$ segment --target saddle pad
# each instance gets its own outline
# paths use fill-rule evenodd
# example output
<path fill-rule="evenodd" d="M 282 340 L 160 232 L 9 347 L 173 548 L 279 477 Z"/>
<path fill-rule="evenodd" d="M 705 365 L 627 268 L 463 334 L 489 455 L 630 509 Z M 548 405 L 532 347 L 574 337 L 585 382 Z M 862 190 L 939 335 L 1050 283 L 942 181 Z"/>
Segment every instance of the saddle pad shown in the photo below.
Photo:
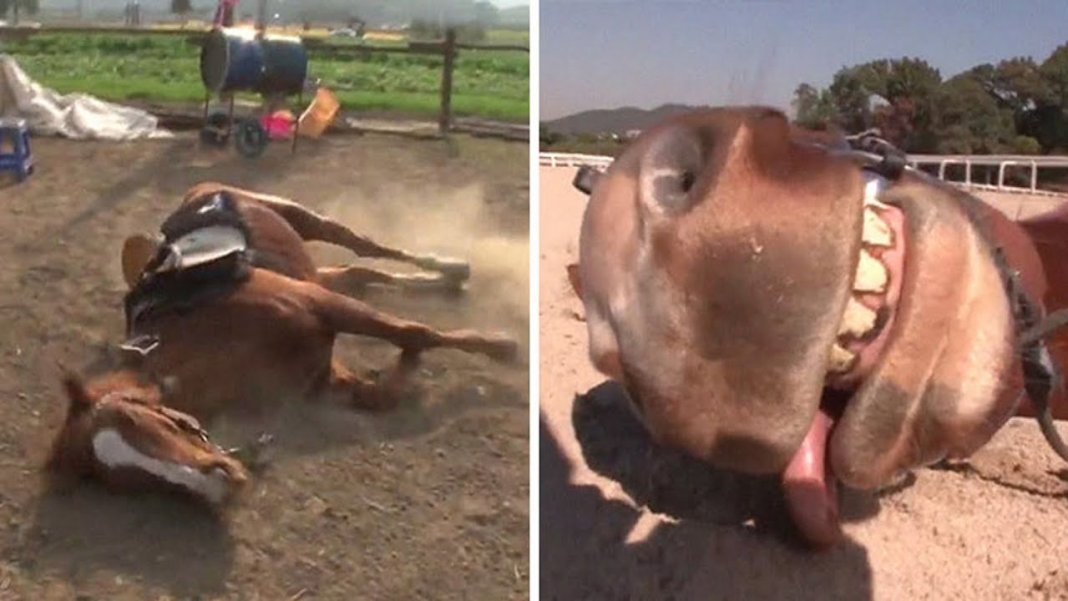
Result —
<path fill-rule="evenodd" d="M 234 227 L 222 225 L 204 227 L 183 235 L 172 243 L 165 245 L 163 251 L 167 254 L 155 272 L 178 271 L 218 260 L 231 254 L 245 251 L 247 247 L 247 239 L 242 231 Z"/>

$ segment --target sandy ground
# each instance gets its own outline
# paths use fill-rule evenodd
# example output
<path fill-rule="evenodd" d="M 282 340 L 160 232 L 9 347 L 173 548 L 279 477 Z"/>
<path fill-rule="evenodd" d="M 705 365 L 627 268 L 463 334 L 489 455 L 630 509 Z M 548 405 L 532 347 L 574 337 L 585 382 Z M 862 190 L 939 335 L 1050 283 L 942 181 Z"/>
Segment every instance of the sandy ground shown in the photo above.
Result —
<path fill-rule="evenodd" d="M 474 273 L 468 294 L 457 297 L 373 293 L 365 299 L 381 308 L 439 326 L 508 331 L 528 343 L 528 156 L 527 145 L 460 138 L 453 144 L 377 136 L 337 137 L 305 143 L 294 158 L 281 143 L 253 162 L 232 151 L 202 151 L 192 136 L 172 140 L 116 144 L 34 139 L 39 172 L 23 185 L 0 184 L 0 529 L 0 599 L 265 599 L 522 599 L 528 591 L 528 369 L 526 363 L 506 366 L 454 351 L 427 352 L 416 390 L 397 412 L 377 418 L 335 406 L 294 407 L 269 425 L 276 438 L 268 468 L 257 477 L 247 502 L 219 521 L 175 498 L 114 496 L 89 483 L 65 494 L 44 490 L 38 476 L 45 449 L 65 405 L 59 395 L 57 362 L 78 368 L 99 359 L 122 335 L 120 245 L 126 234 L 154 231 L 192 183 L 211 179 L 291 197 L 382 240 L 407 247 L 469 258 Z M 396 350 L 374 340 L 346 339 L 338 344 L 345 363 L 363 370 L 391 362 Z M 245 443 L 254 432 L 224 421 L 209 428 L 223 444 Z M 347 252 L 317 246 L 312 251 L 323 262 L 351 262 Z"/>
<path fill-rule="evenodd" d="M 811 554 L 795 547 L 782 520 L 782 505 L 774 481 L 744 478 L 718 472 L 654 446 L 621 403 L 620 391 L 588 366 L 585 327 L 575 316 L 582 312 L 568 285 L 564 265 L 575 261 L 584 197 L 569 186 L 574 169 L 541 167 L 540 186 L 541 473 L 540 588 L 543 599 L 896 599 L 1068 599 L 1068 470 L 1047 447 L 1033 421 L 1013 420 L 971 462 L 951 470 L 922 470 L 899 489 L 877 498 L 853 492 L 842 499 L 847 542 L 827 554 Z M 779 525 L 761 532 L 749 525 L 756 515 Z"/>

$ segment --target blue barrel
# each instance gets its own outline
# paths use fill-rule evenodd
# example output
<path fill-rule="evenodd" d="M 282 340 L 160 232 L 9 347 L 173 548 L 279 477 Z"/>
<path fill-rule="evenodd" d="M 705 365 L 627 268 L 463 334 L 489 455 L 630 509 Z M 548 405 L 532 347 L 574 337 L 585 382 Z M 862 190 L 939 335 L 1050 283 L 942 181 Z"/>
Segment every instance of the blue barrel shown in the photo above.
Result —
<path fill-rule="evenodd" d="M 255 91 L 264 94 L 296 94 L 302 92 L 307 76 L 308 59 L 306 51 L 298 37 L 266 36 L 260 43 L 263 55 L 264 73 Z"/>
<path fill-rule="evenodd" d="M 308 58 L 300 39 L 296 37 L 267 35 L 261 38 L 257 37 L 255 30 L 224 28 L 214 30 L 208 35 L 202 47 L 200 66 L 202 81 L 206 89 L 215 94 L 239 91 L 250 91 L 265 94 L 295 94 L 301 92 L 306 78 Z"/>

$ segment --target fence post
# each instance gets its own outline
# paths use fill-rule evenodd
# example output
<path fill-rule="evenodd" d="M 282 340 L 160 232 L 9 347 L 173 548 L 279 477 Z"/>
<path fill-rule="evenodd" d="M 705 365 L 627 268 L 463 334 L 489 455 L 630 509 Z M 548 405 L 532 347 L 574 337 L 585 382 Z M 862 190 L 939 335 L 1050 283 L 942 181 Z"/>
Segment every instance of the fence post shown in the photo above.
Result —
<path fill-rule="evenodd" d="M 443 50 L 444 57 L 443 64 L 441 95 L 441 107 L 439 119 L 439 130 L 442 135 L 447 134 L 451 125 L 451 98 L 453 73 L 456 50 L 456 30 L 451 27 L 446 30 L 446 35 Z"/>
<path fill-rule="evenodd" d="M 267 25 L 267 0 L 259 0 L 257 8 L 256 24 L 255 26 L 258 34 L 262 36 L 265 33 Z"/>

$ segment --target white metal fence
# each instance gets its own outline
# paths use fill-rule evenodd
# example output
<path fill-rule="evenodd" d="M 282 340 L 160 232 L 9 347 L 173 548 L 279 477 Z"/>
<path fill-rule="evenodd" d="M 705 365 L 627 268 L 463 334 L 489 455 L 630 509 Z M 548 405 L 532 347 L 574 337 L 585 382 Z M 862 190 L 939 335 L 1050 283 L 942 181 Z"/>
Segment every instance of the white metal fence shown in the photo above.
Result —
<path fill-rule="evenodd" d="M 908 163 L 916 168 L 929 165 L 937 165 L 937 177 L 952 184 L 979 190 L 1031 194 L 1047 196 L 1064 196 L 1068 197 L 1068 193 L 1037 189 L 1039 169 L 1068 169 L 1068 156 L 990 155 L 917 155 L 908 156 Z M 603 169 L 608 167 L 613 161 L 612 157 L 581 154 L 544 152 L 539 154 L 539 165 L 554 167 L 577 167 L 586 165 Z M 973 182 L 973 166 L 994 166 L 998 168 L 996 184 Z M 1005 185 L 1006 170 L 1013 168 L 1027 168 L 1029 187 Z M 959 164 L 964 167 L 964 181 L 946 180 L 947 167 Z"/>
<path fill-rule="evenodd" d="M 605 156 L 563 153 L 553 153 L 543 152 L 539 154 L 539 162 L 541 166 L 562 167 L 580 167 L 586 165 L 602 168 L 606 168 L 613 162 L 613 158 Z"/>

